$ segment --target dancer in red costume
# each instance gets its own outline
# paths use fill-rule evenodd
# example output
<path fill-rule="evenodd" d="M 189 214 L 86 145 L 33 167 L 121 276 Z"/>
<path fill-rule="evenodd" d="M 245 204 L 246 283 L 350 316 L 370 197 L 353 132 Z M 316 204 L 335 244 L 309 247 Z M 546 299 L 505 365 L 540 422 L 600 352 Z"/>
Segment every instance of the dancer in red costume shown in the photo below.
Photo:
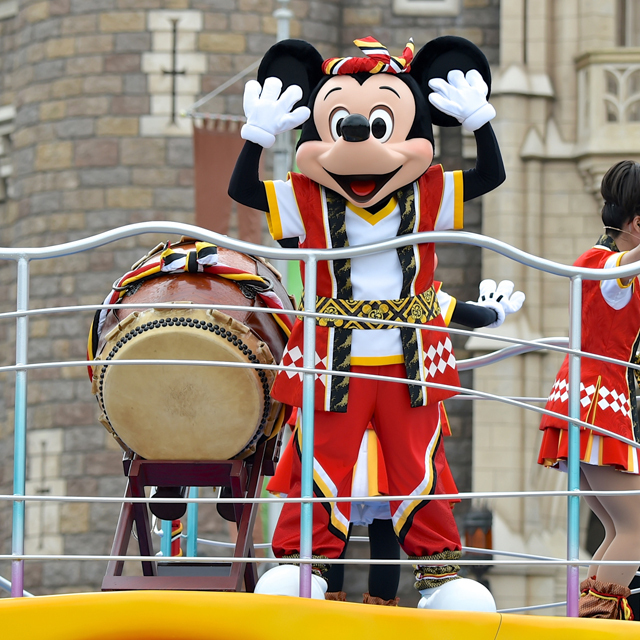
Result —
<path fill-rule="evenodd" d="M 582 350 L 636 364 L 640 339 L 640 283 L 637 277 L 624 280 L 583 280 Z M 640 260 L 640 164 L 628 160 L 612 166 L 603 178 L 601 192 L 605 202 L 602 211 L 605 232 L 594 246 L 577 259 L 574 266 L 605 269 L 625 265 Z M 580 420 L 640 443 L 634 370 L 583 356 L 581 361 Z M 640 467 L 637 449 L 605 435 L 580 429 L 581 490 L 597 491 L 640 490 Z M 593 560 L 629 560 L 637 557 L 640 522 L 640 496 L 602 496 L 585 496 L 587 503 L 605 527 L 605 539 L 594 555 Z M 633 617 L 626 601 L 636 567 L 620 565 L 602 566 L 589 566 L 589 577 L 581 584 L 580 617 L 625 618 Z M 568 448 L 567 421 L 545 415 L 540 425 L 544 432 L 538 463 L 561 468 L 566 464 Z M 546 408 L 561 414 L 568 414 L 568 356 L 556 377 Z"/>

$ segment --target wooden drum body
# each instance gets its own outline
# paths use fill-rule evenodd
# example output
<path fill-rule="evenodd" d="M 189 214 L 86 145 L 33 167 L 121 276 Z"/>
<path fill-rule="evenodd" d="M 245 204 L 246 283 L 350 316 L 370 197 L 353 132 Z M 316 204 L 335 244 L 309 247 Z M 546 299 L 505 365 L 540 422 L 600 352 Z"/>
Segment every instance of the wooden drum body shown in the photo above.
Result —
<path fill-rule="evenodd" d="M 258 307 L 266 307 L 262 293 L 265 281 L 280 300 L 284 309 L 294 309 L 277 272 L 258 259 L 219 247 L 217 251 L 217 262 L 233 271 L 231 279 L 209 272 L 158 272 L 128 284 L 120 303 L 134 304 L 175 303 L 176 309 L 116 309 L 103 315 L 98 330 L 93 332 L 97 360 L 104 362 L 93 367 L 93 390 L 102 411 L 101 421 L 123 447 L 147 459 L 180 460 L 216 460 L 245 457 L 253 453 L 259 440 L 270 436 L 280 425 L 283 407 L 269 396 L 276 372 L 268 369 L 189 364 L 108 365 L 119 360 L 182 360 L 227 362 L 236 364 L 273 365 L 280 361 L 288 337 L 273 313 L 254 311 Z M 195 265 L 196 243 L 184 241 L 170 247 L 172 257 L 183 255 Z M 133 267 L 131 274 L 154 264 L 167 252 L 165 246 Z M 243 310 L 192 309 L 188 304 L 241 305 Z"/>

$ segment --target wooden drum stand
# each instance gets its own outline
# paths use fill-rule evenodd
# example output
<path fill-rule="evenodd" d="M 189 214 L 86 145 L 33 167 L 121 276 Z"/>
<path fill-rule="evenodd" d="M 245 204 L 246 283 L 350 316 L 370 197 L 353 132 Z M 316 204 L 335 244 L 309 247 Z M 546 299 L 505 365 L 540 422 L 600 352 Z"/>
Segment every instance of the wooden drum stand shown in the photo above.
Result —
<path fill-rule="evenodd" d="M 232 498 L 260 498 L 264 476 L 273 475 L 280 448 L 280 435 L 260 444 L 254 454 L 245 460 L 199 461 L 169 461 L 147 460 L 125 454 L 123 464 L 127 482 L 126 496 L 145 498 L 145 487 L 157 486 L 168 487 L 215 487 L 230 488 Z M 141 561 L 143 576 L 123 576 L 124 560 L 112 560 L 108 564 L 102 587 L 102 591 L 133 590 L 192 590 L 225 591 L 253 591 L 257 580 L 257 565 L 252 562 L 204 563 L 188 563 Z M 140 555 L 154 557 L 148 505 L 142 502 L 123 502 L 111 551 L 111 556 L 126 556 L 135 523 Z M 233 503 L 238 532 L 233 558 L 254 558 L 253 528 L 259 505 Z"/>

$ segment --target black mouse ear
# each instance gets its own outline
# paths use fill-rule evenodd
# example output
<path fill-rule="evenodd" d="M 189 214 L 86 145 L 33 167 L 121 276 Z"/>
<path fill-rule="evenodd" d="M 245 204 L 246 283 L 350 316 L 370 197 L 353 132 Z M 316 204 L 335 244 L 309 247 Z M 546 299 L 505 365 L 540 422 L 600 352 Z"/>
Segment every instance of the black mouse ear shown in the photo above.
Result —
<path fill-rule="evenodd" d="M 262 85 L 267 77 L 278 77 L 283 83 L 283 91 L 292 85 L 300 86 L 303 92 L 303 97 L 293 107 L 307 106 L 312 92 L 323 76 L 322 71 L 323 57 L 312 45 L 305 41 L 294 39 L 287 39 L 279 42 L 270 48 L 263 58 L 258 69 L 257 80 Z"/>
<path fill-rule="evenodd" d="M 436 78 L 447 79 L 447 75 L 451 70 L 458 69 L 465 73 L 475 68 L 482 76 L 489 89 L 488 99 L 491 91 L 491 75 L 489 63 L 483 52 L 474 44 L 468 40 L 455 36 L 444 36 L 435 39 L 426 44 L 416 55 L 411 65 L 410 75 L 416 80 L 428 104 L 433 124 L 440 126 L 460 126 L 459 122 L 454 118 L 441 112 L 429 102 L 428 97 L 433 91 L 428 84 L 429 80 Z"/>

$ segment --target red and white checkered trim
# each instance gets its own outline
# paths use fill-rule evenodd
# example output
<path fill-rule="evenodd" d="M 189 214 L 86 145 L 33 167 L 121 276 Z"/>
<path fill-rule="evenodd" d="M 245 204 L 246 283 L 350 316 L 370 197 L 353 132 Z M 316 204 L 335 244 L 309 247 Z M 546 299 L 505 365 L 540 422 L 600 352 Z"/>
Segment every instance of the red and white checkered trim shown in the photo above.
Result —
<path fill-rule="evenodd" d="M 444 373 L 447 367 L 456 368 L 456 360 L 453 351 L 453 345 L 448 335 L 445 340 L 438 342 L 437 346 L 431 345 L 424 353 L 424 360 L 425 378 L 434 378 L 437 372 Z"/>
<path fill-rule="evenodd" d="M 559 400 L 562 403 L 567 402 L 568 398 L 568 383 L 566 379 L 558 380 L 556 379 L 549 396 L 548 400 L 554 402 Z M 588 392 L 581 381 L 580 386 L 581 395 L 580 402 L 583 407 L 585 407 L 590 404 L 592 395 L 595 390 L 595 386 L 590 386 Z"/>
<path fill-rule="evenodd" d="M 598 394 L 600 398 L 598 402 L 598 407 L 603 410 L 610 409 L 617 413 L 620 412 L 626 417 L 630 417 L 631 414 L 629 398 L 625 394 L 621 394 L 614 390 L 610 390 L 603 386 L 600 389 Z"/>
<path fill-rule="evenodd" d="M 301 350 L 298 346 L 294 346 L 290 351 L 287 346 L 283 355 L 282 361 L 282 365 L 288 367 L 303 367 L 303 354 Z M 319 354 L 316 351 L 315 356 L 314 368 L 319 369 L 327 369 L 327 358 L 320 358 Z M 297 375 L 302 382 L 303 374 L 299 371 L 285 370 L 286 375 L 291 379 Z M 320 378 L 320 374 L 316 374 L 316 381 Z M 323 379 L 326 376 L 322 376 Z"/>
<path fill-rule="evenodd" d="M 599 399 L 597 403 L 599 408 L 603 410 L 610 409 L 617 413 L 620 412 L 626 417 L 630 417 L 631 412 L 629 399 L 626 394 L 611 390 L 603 386 L 599 389 L 598 394 Z M 556 380 L 549 397 L 549 401 L 559 401 L 563 403 L 568 401 L 568 383 L 566 379 Z M 584 409 L 592 404 L 596 386 L 592 384 L 587 387 L 581 382 L 580 385 L 580 403 Z"/>

